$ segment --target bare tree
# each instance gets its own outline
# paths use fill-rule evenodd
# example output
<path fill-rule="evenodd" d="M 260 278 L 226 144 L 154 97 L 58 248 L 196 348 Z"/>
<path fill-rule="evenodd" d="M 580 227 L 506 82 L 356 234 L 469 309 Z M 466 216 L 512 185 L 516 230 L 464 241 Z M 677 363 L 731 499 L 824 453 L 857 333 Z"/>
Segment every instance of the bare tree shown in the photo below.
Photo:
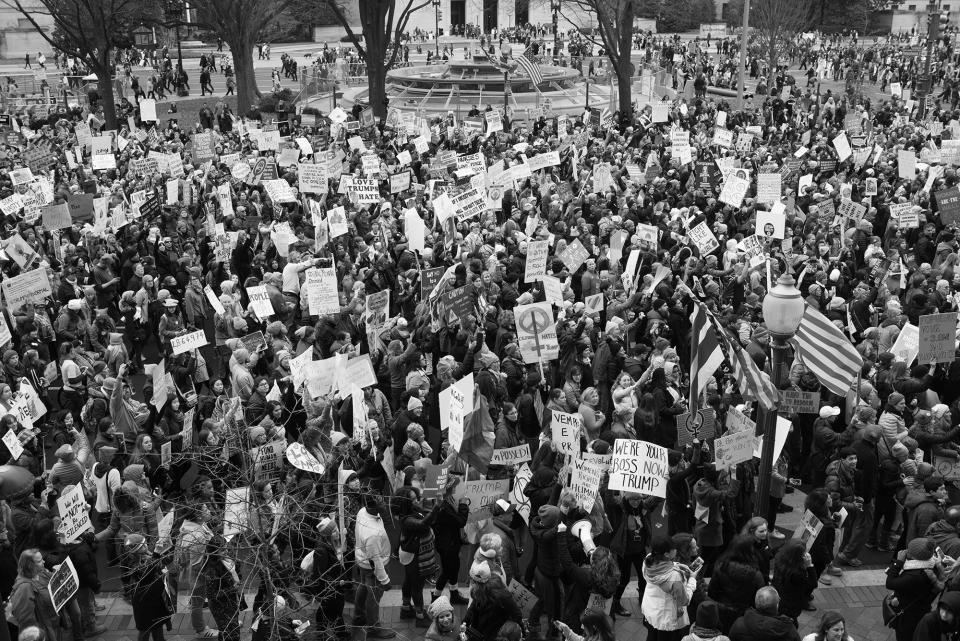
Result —
<path fill-rule="evenodd" d="M 253 59 L 253 48 L 292 0 L 195 0 L 194 5 L 199 11 L 199 25 L 215 31 L 230 46 L 237 83 L 236 91 L 238 104 L 237 114 L 243 114 L 261 96 L 255 77 Z"/>
<path fill-rule="evenodd" d="M 350 41 L 355 47 L 366 64 L 368 77 L 368 101 L 375 115 L 385 119 L 387 113 L 386 90 L 386 74 L 396 63 L 403 46 L 401 40 L 410 17 L 414 12 L 431 5 L 431 0 L 358 0 L 358 13 L 362 31 L 358 35 L 351 26 L 344 10 L 339 4 L 338 0 L 315 0 L 330 9 L 338 21 L 346 30 Z"/>
<path fill-rule="evenodd" d="M 573 24 L 579 24 L 575 16 L 571 17 L 562 7 L 573 6 L 577 14 L 589 16 L 596 21 L 599 39 L 595 36 L 585 36 L 591 41 L 602 48 L 610 61 L 618 83 L 618 109 L 622 117 L 630 114 L 632 107 L 631 87 L 634 68 L 631 57 L 634 18 L 640 6 L 639 0 L 572 0 L 561 5 L 560 13 L 564 19 Z"/>
<path fill-rule="evenodd" d="M 116 49 L 130 46 L 132 42 L 132 31 L 138 25 L 148 20 L 155 9 L 153 5 L 137 0 L 39 0 L 25 7 L 21 0 L 0 0 L 2 4 L 18 12 L 25 17 L 37 32 L 54 48 L 68 55 L 77 57 L 97 76 L 99 92 L 102 103 L 106 129 L 116 129 L 117 123 L 112 77 L 113 58 Z M 39 14 L 51 17 L 54 27 L 51 33 L 46 30 L 36 21 Z"/>
<path fill-rule="evenodd" d="M 756 29 L 755 40 L 766 54 L 771 75 L 776 68 L 780 52 L 785 50 L 797 33 L 803 31 L 810 23 L 813 5 L 812 0 L 751 0 L 750 9 L 750 25 Z"/>

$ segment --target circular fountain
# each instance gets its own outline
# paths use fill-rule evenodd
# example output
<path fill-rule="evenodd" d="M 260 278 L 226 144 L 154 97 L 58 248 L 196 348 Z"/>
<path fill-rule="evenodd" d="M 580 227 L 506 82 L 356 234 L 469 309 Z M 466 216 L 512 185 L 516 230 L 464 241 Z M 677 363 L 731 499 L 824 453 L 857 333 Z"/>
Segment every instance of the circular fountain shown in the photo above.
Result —
<path fill-rule="evenodd" d="M 390 108 L 423 112 L 427 115 L 446 114 L 449 110 L 464 116 L 475 106 L 483 111 L 487 105 L 501 109 L 506 99 L 509 114 L 543 111 L 545 115 L 567 114 L 572 115 L 582 113 L 587 105 L 599 106 L 608 104 L 611 90 L 609 81 L 587 82 L 578 70 L 567 67 L 538 64 L 537 68 L 544 79 L 535 86 L 530 76 L 512 60 L 505 61 L 493 59 L 483 52 L 475 52 L 471 59 L 455 59 L 439 64 L 404 67 L 388 71 L 386 91 Z M 344 91 L 342 103 L 346 109 L 356 102 L 366 103 L 367 87 L 355 87 Z"/>

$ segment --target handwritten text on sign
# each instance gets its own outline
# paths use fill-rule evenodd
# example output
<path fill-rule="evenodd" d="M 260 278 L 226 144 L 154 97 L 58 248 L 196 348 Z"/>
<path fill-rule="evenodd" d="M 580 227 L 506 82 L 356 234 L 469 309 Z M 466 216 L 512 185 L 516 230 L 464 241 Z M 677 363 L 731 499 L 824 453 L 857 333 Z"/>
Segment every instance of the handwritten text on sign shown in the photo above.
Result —
<path fill-rule="evenodd" d="M 610 472 L 609 490 L 627 491 L 666 498 L 666 487 L 668 475 L 668 466 L 667 451 L 664 447 L 643 441 L 630 439 L 616 439 Z"/>
<path fill-rule="evenodd" d="M 68 487 L 57 501 L 58 510 L 61 520 L 60 530 L 66 543 L 72 543 L 84 532 L 93 528 L 88 512 L 88 507 L 84 498 L 82 490 L 78 484 Z"/>
<path fill-rule="evenodd" d="M 556 446 L 558 453 L 573 455 L 579 450 L 580 435 L 582 427 L 582 417 L 578 414 L 568 414 L 554 410 L 552 413 L 551 427 L 552 431 L 552 441 Z"/>
<path fill-rule="evenodd" d="M 175 355 L 190 351 L 196 348 L 202 347 L 208 343 L 203 330 L 199 330 L 171 338 L 170 342 L 173 353 Z"/>
<path fill-rule="evenodd" d="M 922 364 L 934 362 L 953 362 L 955 355 L 955 347 L 957 323 L 957 312 L 925 315 L 919 317 L 919 343 L 918 362 Z"/>

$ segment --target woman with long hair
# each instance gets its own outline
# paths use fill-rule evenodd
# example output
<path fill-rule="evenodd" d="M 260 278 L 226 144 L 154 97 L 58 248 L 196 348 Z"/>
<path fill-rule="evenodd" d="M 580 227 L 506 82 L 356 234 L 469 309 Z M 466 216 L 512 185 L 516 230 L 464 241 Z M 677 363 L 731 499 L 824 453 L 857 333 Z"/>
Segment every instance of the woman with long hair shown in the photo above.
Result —
<path fill-rule="evenodd" d="M 579 622 L 582 627 L 583 635 L 578 634 L 562 622 L 557 622 L 557 626 L 563 636 L 564 641 L 615 641 L 613 623 L 610 617 L 596 609 L 587 609 L 579 616 Z"/>
<path fill-rule="evenodd" d="M 10 614 L 6 621 L 17 630 L 11 630 L 11 638 L 16 638 L 18 631 L 33 626 L 43 630 L 47 639 L 54 640 L 59 639 L 59 617 L 53 605 L 47 586 L 50 575 L 45 569 L 43 556 L 37 548 L 30 548 L 20 553 L 17 569 L 17 575 L 12 592 L 7 604 L 7 610 Z"/>
<path fill-rule="evenodd" d="M 825 611 L 822 616 L 816 631 L 805 636 L 802 641 L 853 641 L 852 637 L 846 633 L 845 619 L 839 612 L 833 611 Z"/>
<path fill-rule="evenodd" d="M 499 574 L 492 573 L 487 564 L 475 564 L 470 569 L 471 588 L 470 592 L 471 602 L 463 620 L 468 629 L 472 629 L 485 641 L 495 641 L 499 631 L 506 621 L 522 622 L 523 614 L 513 596 L 505 586 Z"/>
<path fill-rule="evenodd" d="M 758 567 L 764 579 L 765 583 L 769 582 L 770 570 L 770 564 L 773 554 L 768 542 L 769 529 L 767 520 L 762 517 L 753 517 L 746 522 L 739 534 L 750 536 L 752 539 Z"/>
<path fill-rule="evenodd" d="M 641 609 L 644 619 L 648 641 L 679 641 L 685 634 L 690 623 L 686 609 L 696 588 L 696 573 L 676 562 L 677 548 L 670 537 L 663 535 L 654 535 L 651 546 L 651 552 L 645 559 L 643 565 L 643 577 L 646 584 L 641 600 Z"/>
<path fill-rule="evenodd" d="M 402 587 L 402 596 L 401 619 L 414 618 L 418 628 L 429 628 L 429 622 L 424 609 L 423 592 L 425 578 L 435 573 L 436 568 L 434 542 L 434 536 L 431 527 L 436 520 L 440 508 L 437 504 L 428 513 L 424 512 L 420 497 L 420 491 L 413 487 L 407 486 L 399 489 L 396 494 L 398 502 L 397 513 L 400 526 L 400 562 L 404 567 L 404 577 Z"/>
<path fill-rule="evenodd" d="M 708 596 L 719 604 L 721 619 L 721 629 L 726 635 L 736 619 L 744 614 L 746 610 L 754 605 L 754 596 L 757 590 L 767 585 L 757 564 L 753 537 L 748 535 L 737 535 L 716 563 L 708 590 Z"/>
<path fill-rule="evenodd" d="M 561 620 L 576 632 L 581 632 L 581 623 L 579 615 L 590 602 L 604 602 L 604 612 L 609 613 L 612 606 L 612 599 L 620 582 L 620 571 L 616 557 L 607 547 L 597 547 L 589 559 L 589 564 L 577 565 L 574 561 L 570 552 L 571 534 L 568 530 L 560 534 L 559 556 L 562 568 L 565 586 L 565 595 Z"/>
<path fill-rule="evenodd" d="M 639 439 L 651 441 L 656 438 L 658 427 L 659 429 L 659 415 L 657 411 L 654 397 L 650 392 L 642 394 L 639 400 L 638 406 L 635 412 L 633 424 L 634 431 Z"/>
<path fill-rule="evenodd" d="M 790 617 L 797 627 L 799 616 L 808 602 L 808 596 L 817 586 L 817 576 L 811 556 L 806 550 L 804 542 L 798 539 L 790 539 L 780 548 L 773 560 L 773 577 L 772 584 L 777 590 L 780 596 L 780 614 Z"/>

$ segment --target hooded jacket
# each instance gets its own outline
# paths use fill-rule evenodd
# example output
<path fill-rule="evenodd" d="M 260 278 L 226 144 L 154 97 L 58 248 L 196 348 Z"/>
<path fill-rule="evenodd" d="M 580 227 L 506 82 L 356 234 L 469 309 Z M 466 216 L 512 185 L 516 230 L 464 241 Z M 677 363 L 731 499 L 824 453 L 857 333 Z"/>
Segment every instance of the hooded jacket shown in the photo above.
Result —
<path fill-rule="evenodd" d="M 942 510 L 937 498 L 920 488 L 909 492 L 906 497 L 904 504 L 907 511 L 907 524 L 904 535 L 908 541 L 923 535 L 931 525 L 940 519 L 942 515 Z"/>
<path fill-rule="evenodd" d="M 929 525 L 923 536 L 933 540 L 937 546 L 947 555 L 957 559 L 960 554 L 960 538 L 956 527 L 941 519 Z"/>
<path fill-rule="evenodd" d="M 649 555 L 644 562 L 642 572 L 646 584 L 641 601 L 641 610 L 646 621 L 654 628 L 661 631 L 670 631 L 686 628 L 689 624 L 687 607 L 696 588 L 696 577 L 671 560 L 653 561 Z"/>
<path fill-rule="evenodd" d="M 783 615 L 770 615 L 762 613 L 751 607 L 747 612 L 734 623 L 729 634 L 731 641 L 799 641 L 800 637 L 797 629 L 789 618 Z"/>
<path fill-rule="evenodd" d="M 955 638 L 948 635 L 960 634 L 960 592 L 948 591 L 941 596 L 937 608 L 930 612 L 926 613 L 915 628 L 914 639 L 927 639 L 933 641 L 939 641 L 945 638 Z M 941 620 L 939 612 L 940 607 L 946 609 L 953 613 L 955 618 L 953 623 L 948 625 Z"/>

